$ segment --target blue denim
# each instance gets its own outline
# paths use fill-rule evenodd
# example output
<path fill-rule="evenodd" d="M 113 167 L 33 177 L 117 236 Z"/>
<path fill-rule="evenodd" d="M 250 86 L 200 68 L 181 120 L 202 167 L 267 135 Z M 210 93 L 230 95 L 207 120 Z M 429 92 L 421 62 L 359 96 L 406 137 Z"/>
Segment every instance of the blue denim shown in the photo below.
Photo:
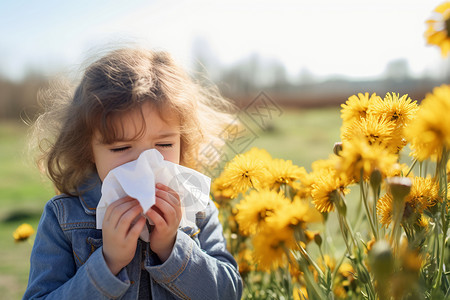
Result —
<path fill-rule="evenodd" d="M 242 281 L 237 269 L 237 263 L 227 250 L 217 209 L 211 200 L 205 210 L 196 214 L 196 228 L 180 228 L 177 233 L 176 241 L 170 257 L 162 264 L 146 242 L 139 240 L 135 256 L 132 261 L 115 276 L 111 272 L 105 262 L 102 251 L 102 231 L 96 228 L 96 207 L 101 195 L 101 183 L 97 176 L 89 181 L 90 188 L 83 187 L 79 197 L 60 195 L 53 198 L 46 204 L 39 224 L 31 256 L 31 265 L 28 286 L 23 299 L 137 299 L 142 266 L 149 274 L 152 299 L 240 299 L 242 292 Z"/>

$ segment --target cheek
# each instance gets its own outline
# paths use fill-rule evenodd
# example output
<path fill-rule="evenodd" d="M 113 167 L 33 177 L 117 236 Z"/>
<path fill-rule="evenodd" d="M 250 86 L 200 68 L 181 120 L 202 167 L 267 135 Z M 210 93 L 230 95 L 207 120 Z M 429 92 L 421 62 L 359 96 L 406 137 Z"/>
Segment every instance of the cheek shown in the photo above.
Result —
<path fill-rule="evenodd" d="M 164 159 L 173 163 L 178 164 L 180 163 L 180 150 L 179 146 L 166 151 L 164 152 L 166 153 L 162 153 L 164 157 Z"/>

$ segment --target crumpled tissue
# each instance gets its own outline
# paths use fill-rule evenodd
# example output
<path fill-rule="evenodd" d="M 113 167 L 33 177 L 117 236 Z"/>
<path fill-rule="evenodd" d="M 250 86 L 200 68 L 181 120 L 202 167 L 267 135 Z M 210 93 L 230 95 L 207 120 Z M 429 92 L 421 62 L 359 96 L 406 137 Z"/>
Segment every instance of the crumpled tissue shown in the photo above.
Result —
<path fill-rule="evenodd" d="M 162 154 L 155 149 L 150 149 L 141 153 L 137 160 L 129 162 L 113 169 L 107 175 L 103 181 L 101 190 L 102 195 L 97 207 L 96 214 L 96 223 L 97 229 L 101 229 L 105 213 L 108 206 L 115 201 L 128 195 L 129 196 L 138 200 L 142 207 L 145 214 L 155 203 L 155 184 L 161 183 L 169 187 L 179 194 L 182 211 L 182 218 L 180 223 L 180 227 L 191 226 L 195 225 L 196 213 L 205 209 L 209 201 L 209 195 L 211 182 L 210 178 L 192 169 L 164 160 Z M 145 227 L 140 236 L 145 241 L 149 242 L 149 231 Z M 153 224 L 150 219 L 149 223 Z"/>

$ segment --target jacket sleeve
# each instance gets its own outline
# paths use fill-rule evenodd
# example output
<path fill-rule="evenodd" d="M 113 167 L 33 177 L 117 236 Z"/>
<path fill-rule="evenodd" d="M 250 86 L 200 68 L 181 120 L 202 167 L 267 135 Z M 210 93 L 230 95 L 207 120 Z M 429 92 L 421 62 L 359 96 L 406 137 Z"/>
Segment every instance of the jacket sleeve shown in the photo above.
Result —
<path fill-rule="evenodd" d="M 102 247 L 98 248 L 81 267 L 77 270 L 71 243 L 64 233 L 57 218 L 58 213 L 58 207 L 53 201 L 49 201 L 45 207 L 43 214 L 40 221 L 31 256 L 30 263 L 31 262 L 28 286 L 22 299 L 114 299 L 118 298 L 124 294 L 130 285 L 125 268 L 120 272 L 117 277 L 112 274 L 107 266 L 102 253 Z"/>
<path fill-rule="evenodd" d="M 178 230 L 176 241 L 171 254 L 167 260 L 161 265 L 152 265 L 150 260 L 146 260 L 146 268 L 154 280 L 179 298 L 184 299 L 240 299 L 242 294 L 242 281 L 238 271 L 236 262 L 233 257 L 226 249 L 226 242 L 223 236 L 223 231 L 218 216 L 218 211 L 211 200 L 206 210 L 206 215 L 204 221 L 199 226 L 200 231 L 199 236 L 200 247 L 196 244 L 194 240 L 181 230 Z"/>

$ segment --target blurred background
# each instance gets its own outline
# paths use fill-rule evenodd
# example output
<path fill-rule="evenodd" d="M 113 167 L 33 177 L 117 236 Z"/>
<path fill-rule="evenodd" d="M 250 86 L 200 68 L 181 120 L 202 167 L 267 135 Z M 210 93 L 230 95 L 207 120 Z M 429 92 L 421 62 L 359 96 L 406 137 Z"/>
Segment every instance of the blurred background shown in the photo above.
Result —
<path fill-rule="evenodd" d="M 0 299 L 20 299 L 26 287 L 32 239 L 24 243 L 15 243 L 11 235 L 16 227 L 25 222 L 36 228 L 43 206 L 54 193 L 50 183 L 38 173 L 26 151 L 28 128 L 23 120 L 33 120 L 38 112 L 37 93 L 57 77 L 77 81 L 83 69 L 96 54 L 121 46 L 135 44 L 168 51 L 197 79 L 207 78 L 218 86 L 223 94 L 234 101 L 245 113 L 242 120 L 250 137 L 231 152 L 241 152 L 253 146 L 265 148 L 275 157 L 289 159 L 308 170 L 312 161 L 328 157 L 334 142 L 339 140 L 340 106 L 350 96 L 359 92 L 377 93 L 382 96 L 388 92 L 407 94 L 414 100 L 420 101 L 434 87 L 450 80 L 448 60 L 441 59 L 439 49 L 425 45 L 425 21 L 440 2 L 433 0 L 390 0 L 240 1 L 147 1 L 139 0 L 119 1 L 111 0 L 85 1 L 26 1 L 0 1 L 0 206 Z M 266 111 L 265 119 L 252 118 L 251 110 L 262 103 L 273 108 Z"/>

